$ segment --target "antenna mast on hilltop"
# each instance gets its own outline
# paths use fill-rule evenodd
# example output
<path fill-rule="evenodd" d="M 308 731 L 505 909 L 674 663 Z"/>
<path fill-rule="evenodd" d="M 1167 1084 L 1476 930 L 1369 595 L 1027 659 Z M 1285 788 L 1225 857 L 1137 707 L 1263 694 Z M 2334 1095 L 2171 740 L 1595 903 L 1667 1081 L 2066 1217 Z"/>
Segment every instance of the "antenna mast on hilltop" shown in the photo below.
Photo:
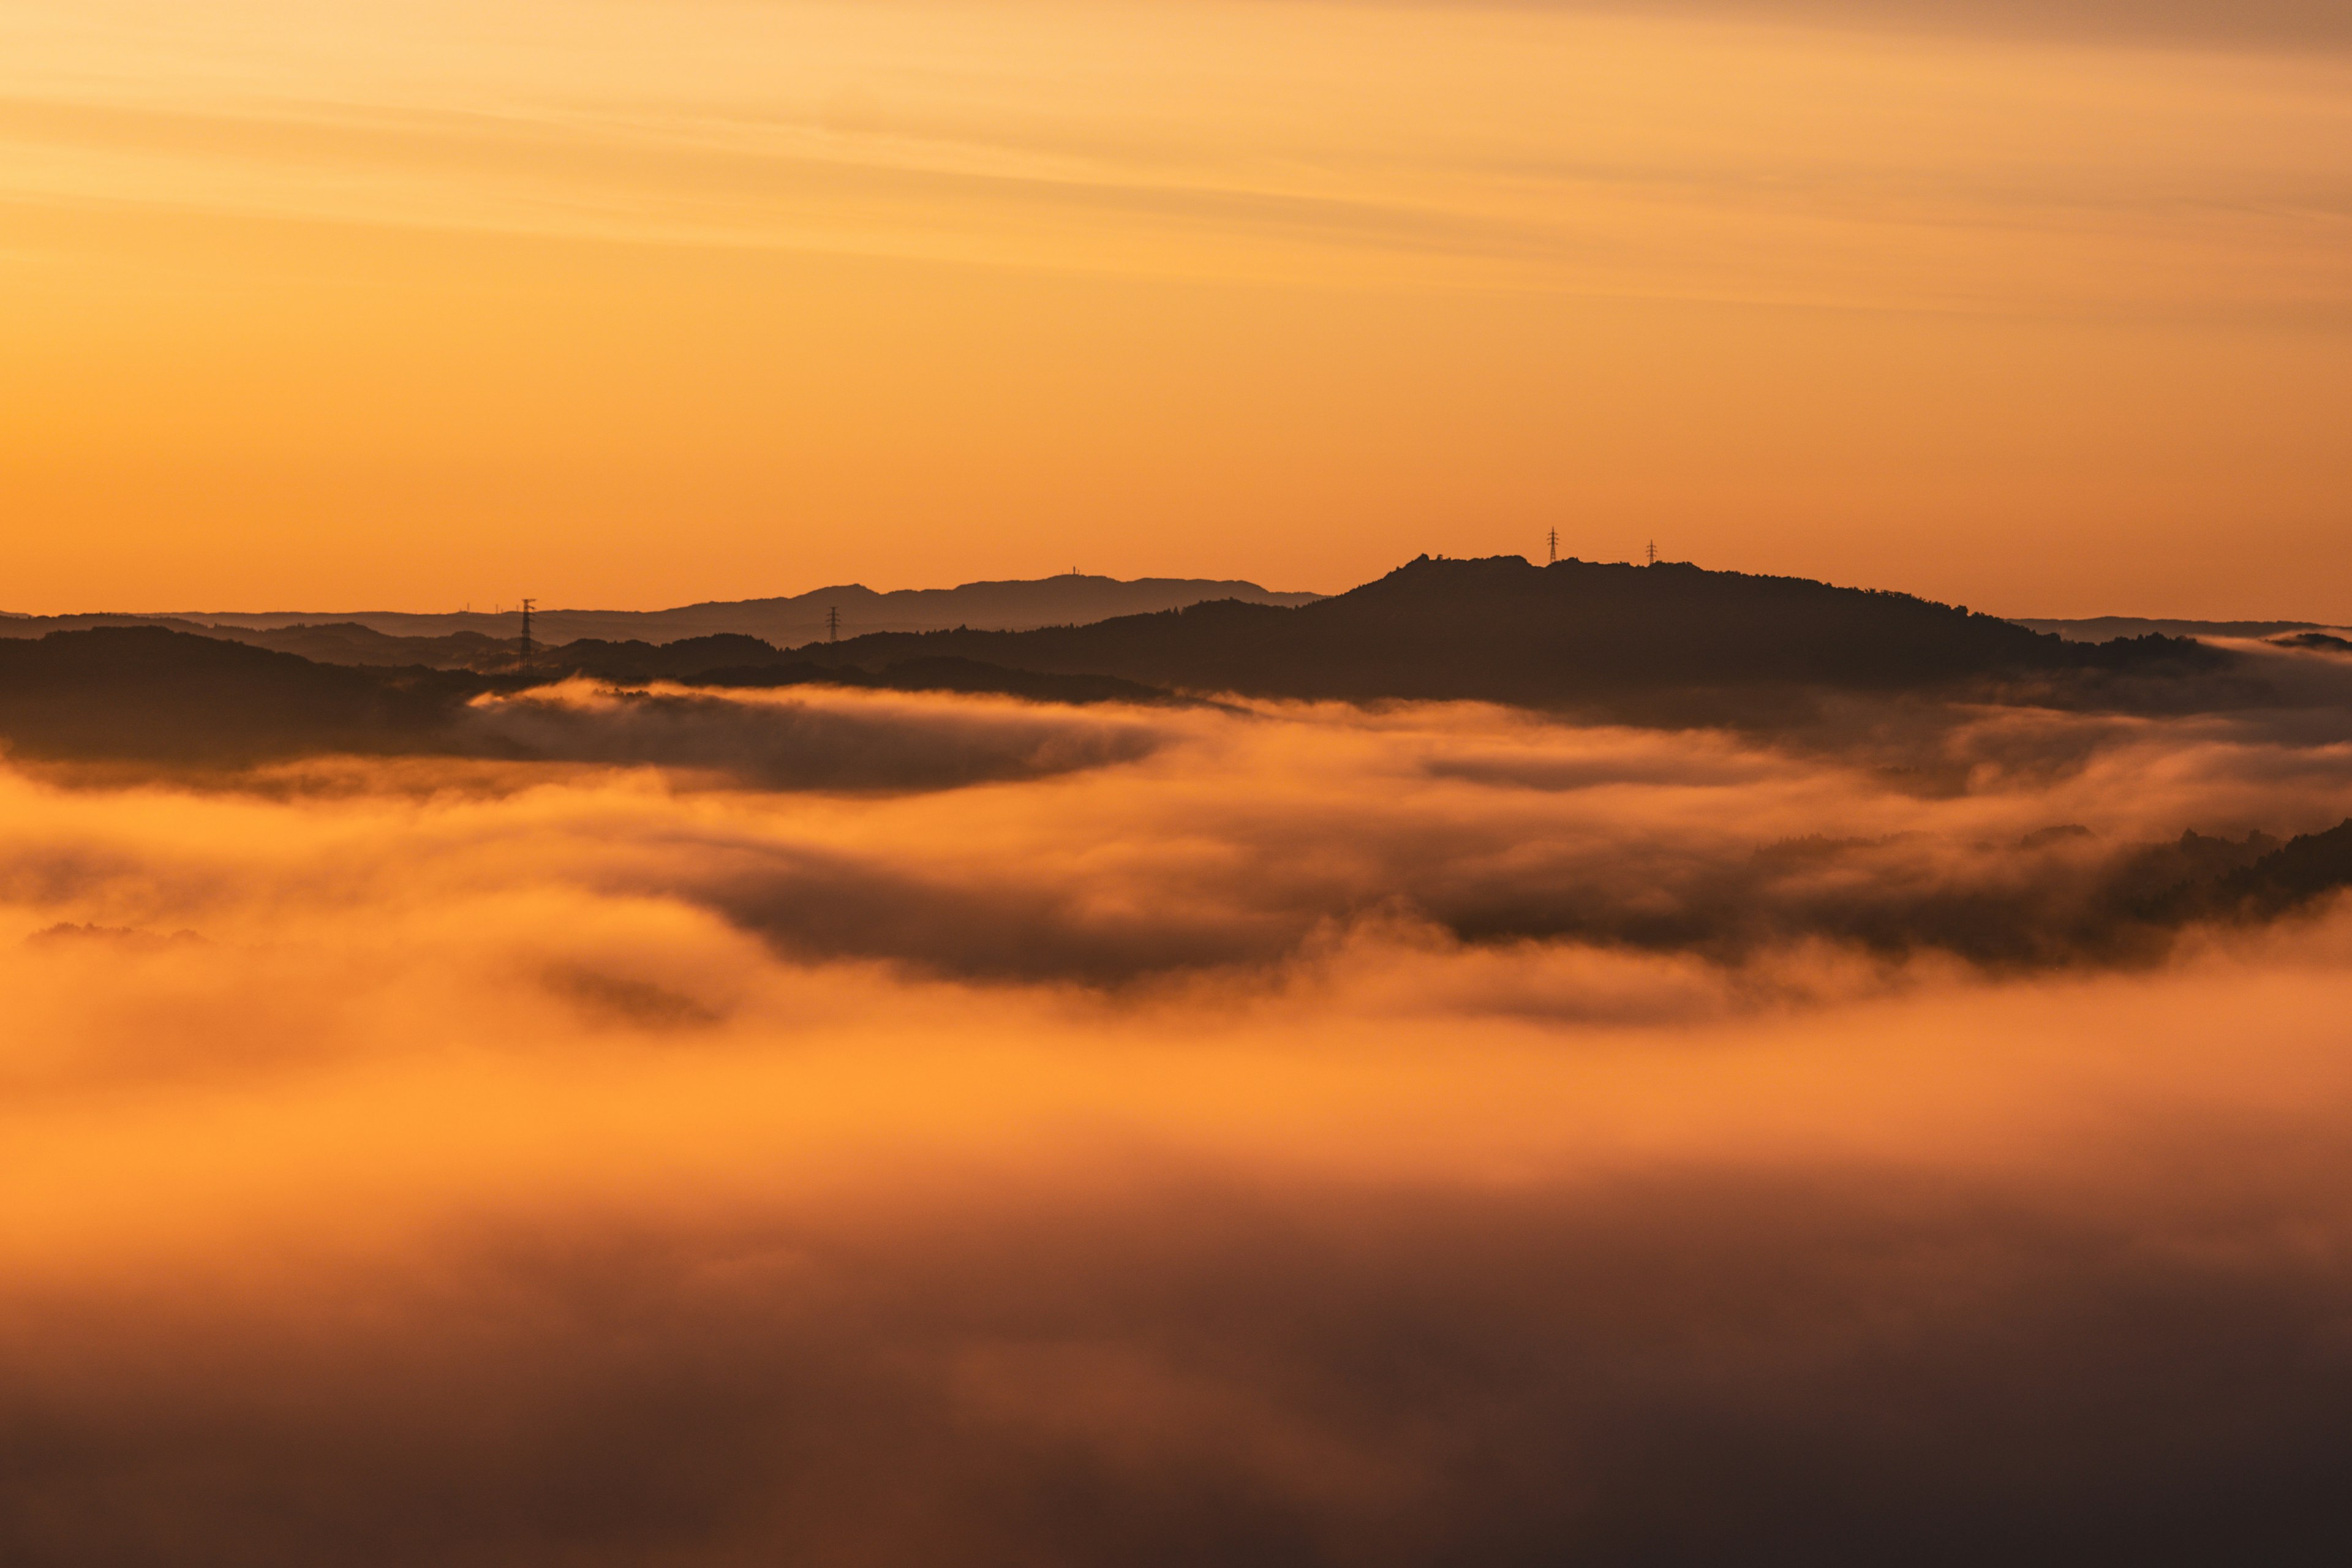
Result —
<path fill-rule="evenodd" d="M 828 642 L 838 641 L 839 618 L 837 606 L 829 606 L 827 612 Z"/>
<path fill-rule="evenodd" d="M 1559 536 L 1557 528 L 1553 528 L 1548 531 L 1548 564 L 1555 563 L 1559 561 L 1558 551 Z"/>
<path fill-rule="evenodd" d="M 531 668 L 533 647 L 531 631 L 531 619 L 536 599 L 526 597 L 521 600 L 521 633 L 520 652 L 520 668 L 527 673 Z"/>

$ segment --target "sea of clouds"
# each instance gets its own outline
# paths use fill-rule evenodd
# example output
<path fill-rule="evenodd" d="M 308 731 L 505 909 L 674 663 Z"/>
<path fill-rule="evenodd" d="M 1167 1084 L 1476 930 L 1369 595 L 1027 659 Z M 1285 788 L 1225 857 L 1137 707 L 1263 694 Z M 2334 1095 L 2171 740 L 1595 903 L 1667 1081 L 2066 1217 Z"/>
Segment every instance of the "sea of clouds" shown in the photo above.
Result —
<path fill-rule="evenodd" d="M 236 773 L 0 770 L 0 1558 L 12 1563 L 519 1564 L 1898 1562 L 2339 1559 L 2336 1463 L 2352 1415 L 2352 909 L 2179 914 L 2176 887 L 2352 815 L 2352 746 L 2329 703 L 2174 718 L 1898 704 L 1831 710 L 1797 738 L 1598 728 L 1475 705 L 1061 707 L 868 692 L 618 694 L 577 684 L 477 704 L 464 756 L 310 759 Z"/>

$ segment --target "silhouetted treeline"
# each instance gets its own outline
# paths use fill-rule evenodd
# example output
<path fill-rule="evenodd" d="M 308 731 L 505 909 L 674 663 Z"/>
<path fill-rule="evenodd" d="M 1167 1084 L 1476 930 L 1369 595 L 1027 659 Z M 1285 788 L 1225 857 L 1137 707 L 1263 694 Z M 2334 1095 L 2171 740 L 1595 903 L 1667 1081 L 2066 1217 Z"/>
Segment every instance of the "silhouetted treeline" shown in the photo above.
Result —
<path fill-rule="evenodd" d="M 2178 918 L 2233 918 L 2261 921 L 2297 908 L 2352 882 L 2352 818 L 2332 829 L 2295 837 L 2274 851 L 2211 881 L 2177 889 L 2165 911 Z"/>
<path fill-rule="evenodd" d="M 1416 900 L 1440 923 L 1465 941 L 1566 940 L 1706 956 L 1727 963 L 1794 942 L 1822 939 L 1896 960 L 1927 951 L 1950 953 L 1986 969 L 2023 971 L 2156 963 L 2191 926 L 2274 921 L 2352 884 L 2352 819 L 2335 828 L 2285 842 L 2258 831 L 2235 839 L 2188 831 L 2170 842 L 2100 847 L 2083 830 L 2044 831 L 2009 847 L 1979 847 L 2006 864 L 2000 877 L 1921 873 L 1920 846 L 1906 840 L 1805 838 L 1761 847 L 1748 860 L 1688 869 L 1675 882 L 1624 888 L 1580 880 L 1555 884 L 1534 873 L 1506 882 L 1437 886 Z"/>
<path fill-rule="evenodd" d="M 2323 632 L 2311 631 L 2268 639 L 2277 646 L 2335 653 L 2352 653 L 2352 640 Z"/>

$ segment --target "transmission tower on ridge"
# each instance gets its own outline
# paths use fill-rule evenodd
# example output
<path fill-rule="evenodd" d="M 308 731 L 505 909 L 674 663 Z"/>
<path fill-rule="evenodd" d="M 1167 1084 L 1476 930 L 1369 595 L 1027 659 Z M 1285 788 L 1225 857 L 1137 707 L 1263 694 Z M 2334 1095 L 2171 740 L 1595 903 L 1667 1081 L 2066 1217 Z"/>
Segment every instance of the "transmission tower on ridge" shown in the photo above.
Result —
<path fill-rule="evenodd" d="M 535 598 L 526 597 L 521 600 L 521 633 L 520 649 L 520 668 L 526 672 L 530 671 L 532 662 L 533 646 L 531 631 L 532 613 L 535 607 Z"/>
<path fill-rule="evenodd" d="M 1557 528 L 1553 528 L 1548 531 L 1548 564 L 1555 563 L 1559 561 L 1558 551 L 1559 536 Z"/>
<path fill-rule="evenodd" d="M 1656 563 L 1657 552 L 1654 538 L 1648 542 L 1646 553 L 1647 564 L 1654 566 Z"/>
<path fill-rule="evenodd" d="M 837 606 L 829 606 L 827 612 L 828 642 L 838 641 L 839 618 Z"/>

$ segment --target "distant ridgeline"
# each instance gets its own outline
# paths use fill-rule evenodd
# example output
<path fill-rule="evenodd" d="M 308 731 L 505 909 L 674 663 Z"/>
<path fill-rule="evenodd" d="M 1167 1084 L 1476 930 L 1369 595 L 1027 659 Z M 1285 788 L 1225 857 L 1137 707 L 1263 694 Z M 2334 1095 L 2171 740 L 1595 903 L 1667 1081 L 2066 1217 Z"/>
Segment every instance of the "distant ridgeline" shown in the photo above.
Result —
<path fill-rule="evenodd" d="M 666 642 L 581 638 L 541 651 L 525 671 L 515 642 L 461 633 L 463 661 L 392 661 L 379 644 L 400 641 L 357 625 L 194 635 L 160 626 L 115 627 L 0 638 L 0 739 L 20 756 L 138 756 L 228 761 L 307 751 L 415 749 L 475 696 L 572 675 L 629 685 L 663 680 L 709 687 L 776 687 L 804 683 L 996 693 L 1057 701 L 1162 700 L 1178 692 L 1320 700 L 1467 699 L 1582 712 L 1626 721 L 1771 724 L 1796 715 L 1819 694 L 1911 692 L 2125 706 L 2150 700 L 2168 708 L 2249 700 L 2228 675 L 2238 657 L 2189 640 L 2152 636 L 2087 645 L 1906 595 L 1693 568 L 1561 562 L 1541 568 L 1517 557 L 1454 561 L 1423 557 L 1349 594 L 1292 605 L 1225 599 L 1072 626 L 873 634 L 790 648 L 732 632 Z M 246 646 L 265 637 L 308 651 Z"/>
<path fill-rule="evenodd" d="M 706 603 L 655 611 L 558 609 L 537 612 L 531 630 L 540 645 L 553 646 L 585 638 L 659 643 L 721 636 L 749 637 L 783 647 L 826 638 L 835 616 L 843 635 L 972 627 L 1015 629 L 1086 623 L 1220 599 L 1286 605 L 1311 602 L 1313 594 L 1273 592 L 1244 580 L 1118 579 L 1072 574 L 1045 579 L 973 583 L 952 588 L 877 592 L 857 584 L 836 585 L 791 596 Z M 433 614 L 364 611 L 334 613 L 87 615 L 51 617 L 0 616 L 0 637 L 29 637 L 102 626 L 151 625 L 244 641 L 327 662 L 471 668 L 510 655 L 520 630 L 520 611 Z"/>
<path fill-rule="evenodd" d="M 1291 609 L 1216 601 L 1163 614 L 1018 633 L 947 632 L 913 636 L 873 636 L 803 652 L 807 658 L 866 664 L 941 653 L 1040 673 L 1096 673 L 1161 687 L 1299 699 L 1471 699 L 1534 706 L 1642 710 L 1669 693 L 1688 698 L 1694 717 L 1712 695 L 1749 696 L 1765 688 L 1884 691 L 2093 674 L 2179 674 L 2222 668 L 2229 657 L 2190 640 L 2151 636 L 2089 646 L 1900 593 L 1836 587 L 1812 580 L 1713 572 L 1677 563 L 1643 566 L 1566 561 L 1538 567 L 1517 556 L 1460 561 L 1423 557 L 1357 590 Z"/>
<path fill-rule="evenodd" d="M 2101 642 L 2154 634 L 2201 638 L 2262 639 L 2294 644 L 2298 637 L 2328 633 L 2332 629 L 2322 622 L 2270 620 L 2206 621 L 2110 616 L 2078 619 L 2012 618 L 2017 624 L 2033 630 L 2056 634 L 2070 640 Z M 2330 637 L 2326 641 L 2341 643 L 2345 638 Z"/>

